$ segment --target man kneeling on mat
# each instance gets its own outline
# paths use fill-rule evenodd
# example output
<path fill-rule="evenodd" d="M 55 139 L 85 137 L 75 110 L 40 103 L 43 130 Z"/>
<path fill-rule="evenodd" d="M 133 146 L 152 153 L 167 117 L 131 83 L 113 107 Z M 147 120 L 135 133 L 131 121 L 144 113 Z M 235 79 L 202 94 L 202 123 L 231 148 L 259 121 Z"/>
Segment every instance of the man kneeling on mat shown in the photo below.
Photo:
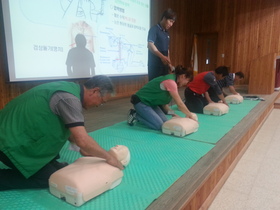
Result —
<path fill-rule="evenodd" d="M 61 163 L 56 160 L 60 151 L 67 140 L 69 139 L 80 147 L 80 151 L 82 155 L 98 157 L 105 159 L 107 163 L 120 169 L 123 169 L 121 162 L 108 152 L 99 146 L 93 138 L 88 135 L 84 126 L 84 117 L 82 113 L 83 108 L 87 109 L 98 106 L 106 102 L 111 96 L 114 90 L 111 80 L 105 76 L 100 75 L 92 77 L 81 86 L 72 82 L 67 82 L 63 81 L 48 83 L 35 87 L 19 96 L 6 105 L 4 109 L 0 110 L 0 161 L 11 169 L 0 169 L 0 190 L 35 188 L 47 188 L 49 176 L 66 165 Z"/>
<path fill-rule="evenodd" d="M 228 87 L 231 94 L 236 95 L 240 95 L 236 90 L 234 86 L 235 83 L 240 81 L 244 79 L 244 73 L 240 72 L 235 72 L 237 73 L 230 73 L 225 77 L 221 80 L 218 80 L 217 83 L 222 91 L 225 98 L 228 95 L 223 91 L 223 87 L 224 88 Z M 213 102 L 219 102 L 220 100 L 216 93 L 214 89 L 210 87 L 208 91 L 210 97 Z"/>
<path fill-rule="evenodd" d="M 217 80 L 221 80 L 222 79 L 226 76 L 228 75 L 228 67 L 224 66 L 221 66 L 217 68 L 216 67 L 215 71 L 208 71 L 200 73 L 196 75 L 193 81 L 189 83 L 187 88 L 186 88 L 184 93 L 185 97 L 185 104 L 191 112 L 198 113 L 203 113 L 203 109 L 207 104 L 212 102 L 211 98 L 209 96 L 208 92 L 207 92 L 210 87 L 212 87 L 221 101 L 225 104 L 227 105 L 221 89 L 220 88 L 217 83 Z"/>

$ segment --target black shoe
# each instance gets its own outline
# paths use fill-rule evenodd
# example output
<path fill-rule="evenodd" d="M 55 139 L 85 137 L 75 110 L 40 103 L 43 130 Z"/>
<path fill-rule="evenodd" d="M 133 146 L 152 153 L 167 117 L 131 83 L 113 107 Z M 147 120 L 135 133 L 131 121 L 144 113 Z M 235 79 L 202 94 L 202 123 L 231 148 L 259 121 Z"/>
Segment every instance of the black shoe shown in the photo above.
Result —
<path fill-rule="evenodd" d="M 136 120 L 136 111 L 134 109 L 130 109 L 128 113 L 127 119 L 127 123 L 131 126 L 133 126 Z"/>

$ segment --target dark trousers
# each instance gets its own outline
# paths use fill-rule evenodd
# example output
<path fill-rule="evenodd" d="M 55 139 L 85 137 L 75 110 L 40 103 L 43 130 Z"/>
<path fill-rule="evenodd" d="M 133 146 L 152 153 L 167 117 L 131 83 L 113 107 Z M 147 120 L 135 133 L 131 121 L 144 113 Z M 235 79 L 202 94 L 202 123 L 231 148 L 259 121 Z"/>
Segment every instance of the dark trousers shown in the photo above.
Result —
<path fill-rule="evenodd" d="M 154 66 L 148 66 L 148 78 L 150 82 L 151 80 L 160 76 L 163 76 L 169 74 L 169 66 L 165 65 L 167 66 L 163 65 L 156 66 L 152 65 Z"/>
<path fill-rule="evenodd" d="M 208 103 L 206 99 L 203 95 L 198 94 L 194 92 L 188 88 L 186 88 L 184 93 L 185 99 L 185 104 L 190 111 L 196 113 L 203 113 L 203 109 Z"/>
<path fill-rule="evenodd" d="M 61 164 L 55 160 L 59 158 L 59 156 L 58 156 L 50 162 L 29 178 L 25 178 L 4 153 L 0 151 L 0 161 L 10 168 L 11 169 L 0 169 L 0 191 L 6 190 L 17 189 L 41 188 L 48 188 L 48 180 L 52 173 L 53 173 L 63 167 L 66 164 Z"/>
<path fill-rule="evenodd" d="M 214 89 L 211 87 L 210 87 L 207 92 L 208 92 L 209 96 L 210 97 L 212 101 L 217 102 L 221 100 L 218 96 Z"/>

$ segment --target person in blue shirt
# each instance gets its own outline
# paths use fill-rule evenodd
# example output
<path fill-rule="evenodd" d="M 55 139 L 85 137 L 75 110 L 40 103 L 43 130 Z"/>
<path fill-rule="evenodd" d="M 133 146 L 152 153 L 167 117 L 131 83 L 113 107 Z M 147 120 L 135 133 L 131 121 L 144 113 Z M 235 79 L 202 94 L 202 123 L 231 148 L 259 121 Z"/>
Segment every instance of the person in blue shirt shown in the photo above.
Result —
<path fill-rule="evenodd" d="M 227 95 L 222 89 L 228 87 L 231 94 L 235 95 L 239 95 L 239 93 L 235 90 L 234 85 L 234 83 L 241 81 L 243 78 L 244 80 L 244 73 L 242 72 L 237 72 L 235 73 L 230 73 L 224 78 L 220 80 L 217 80 L 217 83 L 219 87 L 223 93 L 224 97 L 228 96 Z M 211 87 L 208 91 L 210 97 L 213 102 L 217 102 L 220 101 L 220 100 L 217 95 Z"/>
<path fill-rule="evenodd" d="M 171 10 L 170 8 L 163 12 L 160 22 L 149 29 L 148 36 L 148 75 L 149 81 L 159 76 L 161 76 L 169 74 L 173 69 L 173 67 L 170 59 L 169 48 L 170 37 L 168 31 L 168 29 L 170 29 L 174 23 L 176 19 L 176 13 Z"/>

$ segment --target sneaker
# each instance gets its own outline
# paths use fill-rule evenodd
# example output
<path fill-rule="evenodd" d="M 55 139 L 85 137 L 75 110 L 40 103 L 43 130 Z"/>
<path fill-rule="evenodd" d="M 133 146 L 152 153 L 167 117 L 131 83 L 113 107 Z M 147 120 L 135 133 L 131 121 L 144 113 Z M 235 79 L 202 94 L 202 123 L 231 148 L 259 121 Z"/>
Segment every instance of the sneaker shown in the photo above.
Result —
<path fill-rule="evenodd" d="M 131 126 L 133 126 L 136 120 L 136 111 L 134 109 L 130 109 L 128 113 L 127 119 L 127 123 Z"/>

